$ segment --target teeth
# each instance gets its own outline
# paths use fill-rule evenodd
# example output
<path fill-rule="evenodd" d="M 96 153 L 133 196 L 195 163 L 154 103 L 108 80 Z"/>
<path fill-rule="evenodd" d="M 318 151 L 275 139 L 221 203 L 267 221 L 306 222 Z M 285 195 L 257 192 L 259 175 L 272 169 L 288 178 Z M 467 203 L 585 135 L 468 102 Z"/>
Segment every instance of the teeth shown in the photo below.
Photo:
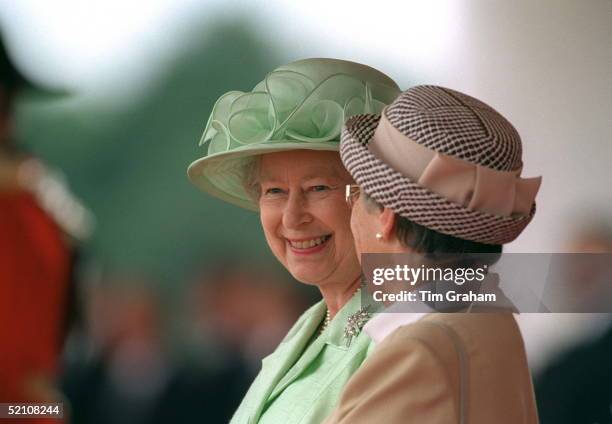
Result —
<path fill-rule="evenodd" d="M 301 241 L 289 241 L 290 245 L 295 248 L 300 249 L 306 249 L 314 247 L 321 244 L 326 241 L 326 236 L 322 236 L 324 237 L 321 237 L 309 240 Z"/>

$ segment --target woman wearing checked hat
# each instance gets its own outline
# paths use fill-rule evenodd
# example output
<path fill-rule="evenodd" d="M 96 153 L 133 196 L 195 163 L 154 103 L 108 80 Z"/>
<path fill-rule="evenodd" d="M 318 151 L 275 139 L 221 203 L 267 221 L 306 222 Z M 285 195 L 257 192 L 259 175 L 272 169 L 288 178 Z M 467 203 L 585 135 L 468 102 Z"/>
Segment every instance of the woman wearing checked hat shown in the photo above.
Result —
<path fill-rule="evenodd" d="M 379 115 L 360 115 L 347 120 L 342 134 L 341 159 L 358 185 L 347 187 L 347 200 L 352 206 L 351 225 L 358 253 L 411 253 L 424 259 L 443 253 L 501 253 L 502 245 L 515 239 L 534 217 L 536 196 L 541 178 L 521 179 L 521 140 L 513 126 L 495 110 L 477 99 L 452 90 L 435 86 L 418 86 L 405 91 Z M 366 324 L 363 330 L 377 343 L 374 352 L 349 381 L 336 408 L 325 423 L 487 423 L 506 424 L 537 423 L 537 413 L 522 338 L 512 313 L 440 313 L 424 304 L 418 313 L 381 313 Z"/>

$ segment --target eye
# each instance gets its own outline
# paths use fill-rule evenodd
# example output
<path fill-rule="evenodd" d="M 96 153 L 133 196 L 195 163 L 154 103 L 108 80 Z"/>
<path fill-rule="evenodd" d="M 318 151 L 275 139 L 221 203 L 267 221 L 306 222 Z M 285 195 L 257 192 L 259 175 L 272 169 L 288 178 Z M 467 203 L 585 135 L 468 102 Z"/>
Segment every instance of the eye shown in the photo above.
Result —
<path fill-rule="evenodd" d="M 284 193 L 282 189 L 281 188 L 273 187 L 271 188 L 269 188 L 265 189 L 264 194 L 270 196 L 272 196 L 282 194 Z"/>
<path fill-rule="evenodd" d="M 313 192 L 323 192 L 327 191 L 331 189 L 331 187 L 324 185 L 316 185 L 314 186 L 313 186 L 309 189 Z"/>

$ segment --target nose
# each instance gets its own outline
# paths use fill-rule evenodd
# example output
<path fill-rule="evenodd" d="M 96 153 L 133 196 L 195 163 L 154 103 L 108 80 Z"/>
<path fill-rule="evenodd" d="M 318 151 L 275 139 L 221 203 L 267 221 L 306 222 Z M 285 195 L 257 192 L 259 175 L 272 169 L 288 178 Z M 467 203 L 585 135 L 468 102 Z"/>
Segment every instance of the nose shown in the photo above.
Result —
<path fill-rule="evenodd" d="M 289 196 L 283 212 L 283 224 L 285 228 L 292 229 L 298 229 L 302 225 L 312 221 L 312 216 L 309 210 L 308 202 L 304 193 L 297 191 L 292 191 Z"/>

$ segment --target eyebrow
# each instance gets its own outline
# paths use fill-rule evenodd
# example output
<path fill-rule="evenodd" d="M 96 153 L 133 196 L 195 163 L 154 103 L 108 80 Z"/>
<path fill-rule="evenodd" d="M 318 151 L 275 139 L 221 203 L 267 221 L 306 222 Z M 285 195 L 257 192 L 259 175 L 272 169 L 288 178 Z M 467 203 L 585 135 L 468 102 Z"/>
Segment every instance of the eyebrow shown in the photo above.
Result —
<path fill-rule="evenodd" d="M 319 178 L 340 178 L 340 175 L 335 169 L 326 167 L 320 167 L 314 169 L 309 173 L 301 179 L 305 181 Z M 272 181 L 276 181 L 275 177 L 266 173 L 263 170 L 259 177 L 260 182 L 267 181 L 267 182 Z"/>

